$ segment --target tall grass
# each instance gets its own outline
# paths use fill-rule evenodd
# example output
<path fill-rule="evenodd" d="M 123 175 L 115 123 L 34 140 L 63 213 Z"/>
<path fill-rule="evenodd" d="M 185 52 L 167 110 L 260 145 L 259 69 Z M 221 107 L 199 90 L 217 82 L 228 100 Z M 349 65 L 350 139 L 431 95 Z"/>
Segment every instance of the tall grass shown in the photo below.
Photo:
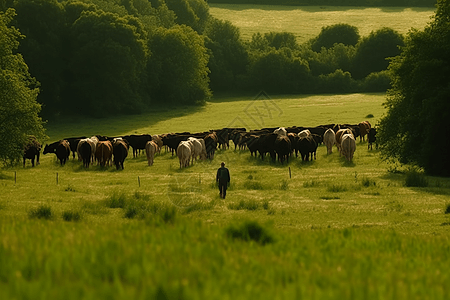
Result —
<path fill-rule="evenodd" d="M 448 217 L 443 206 L 450 201 L 450 179 L 439 178 L 440 184 L 426 189 L 405 187 L 406 172 L 388 172 L 386 163 L 380 160 L 376 151 L 367 151 L 367 143 L 357 143 L 353 166 L 344 165 L 337 152 L 327 156 L 325 146 L 318 146 L 317 160 L 307 165 L 294 158 L 285 166 L 250 157 L 248 150 L 218 150 L 213 161 L 199 161 L 180 171 L 177 158 L 164 151 L 156 156 L 154 165 L 149 168 L 144 155 L 126 159 L 124 171 L 95 168 L 83 169 L 77 160 L 71 160 L 62 168 L 52 156 L 41 156 L 41 165 L 34 167 L 3 169 L 0 186 L 0 299 L 105 299 L 144 299 L 158 297 L 200 299 L 256 299 L 293 298 L 320 299 L 413 298 L 444 299 L 449 294 Z M 315 125 L 333 122 L 356 122 L 371 112 L 376 116 L 382 115 L 382 95 L 352 95 L 286 97 L 275 100 L 284 113 L 264 120 L 264 126 L 283 125 Z M 145 115 L 116 120 L 114 127 L 138 133 L 175 132 L 188 128 L 192 131 L 225 127 L 231 111 L 239 121 L 246 107 L 256 104 L 237 97 L 212 101 L 189 117 L 182 113 L 160 112 L 164 116 Z M 231 173 L 231 185 L 225 200 L 219 198 L 214 176 L 221 161 L 225 161 Z M 52 138 L 86 134 L 61 126 L 53 126 L 49 132 Z M 84 124 L 80 128 L 95 128 L 100 133 L 111 129 L 112 118 Z M 256 182 L 261 188 L 248 187 L 245 182 Z M 111 135 L 121 135 L 123 131 L 109 131 Z M 59 175 L 59 185 L 55 181 L 56 171 Z M 12 174 L 17 173 L 17 183 Z"/>
<path fill-rule="evenodd" d="M 47 205 L 40 205 L 39 207 L 33 208 L 29 211 L 29 217 L 31 218 L 46 219 L 48 220 L 53 218 L 53 214 L 52 211 L 51 206 Z"/>

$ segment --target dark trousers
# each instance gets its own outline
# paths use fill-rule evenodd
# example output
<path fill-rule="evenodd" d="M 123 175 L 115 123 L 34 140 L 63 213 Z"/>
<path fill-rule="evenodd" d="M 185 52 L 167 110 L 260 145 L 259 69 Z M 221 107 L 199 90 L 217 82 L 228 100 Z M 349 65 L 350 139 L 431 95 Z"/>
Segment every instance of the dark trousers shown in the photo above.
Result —
<path fill-rule="evenodd" d="M 221 182 L 219 179 L 219 190 L 222 198 L 225 198 L 226 194 L 226 193 L 228 182 Z"/>

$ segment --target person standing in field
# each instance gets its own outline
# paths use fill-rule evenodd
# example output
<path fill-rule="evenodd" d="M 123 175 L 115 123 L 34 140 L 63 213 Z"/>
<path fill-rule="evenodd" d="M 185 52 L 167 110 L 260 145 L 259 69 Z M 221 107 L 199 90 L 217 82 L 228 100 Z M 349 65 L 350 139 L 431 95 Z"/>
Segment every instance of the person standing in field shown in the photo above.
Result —
<path fill-rule="evenodd" d="M 226 195 L 226 191 L 228 186 L 230 182 L 230 175 L 229 170 L 225 167 L 225 163 L 223 161 L 221 164 L 221 167 L 217 170 L 216 181 L 218 184 L 219 189 L 221 198 L 225 199 Z"/>

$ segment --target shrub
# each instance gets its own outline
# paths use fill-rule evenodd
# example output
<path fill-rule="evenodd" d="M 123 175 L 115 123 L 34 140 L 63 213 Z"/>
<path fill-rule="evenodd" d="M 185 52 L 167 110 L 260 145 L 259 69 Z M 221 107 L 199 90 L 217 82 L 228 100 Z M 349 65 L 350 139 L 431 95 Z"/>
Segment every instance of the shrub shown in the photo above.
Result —
<path fill-rule="evenodd" d="M 339 43 L 346 45 L 356 45 L 360 38 L 359 32 L 357 27 L 347 24 L 341 24 L 343 23 L 324 27 L 322 27 L 320 34 L 315 38 L 311 42 L 311 47 L 313 51 L 319 52 L 323 47 L 327 48 L 331 48 L 334 44 Z"/>
<path fill-rule="evenodd" d="M 52 211 L 50 206 L 46 205 L 40 205 L 39 207 L 30 210 L 29 215 L 30 218 L 47 219 L 47 220 L 52 219 L 53 216 Z"/>
<path fill-rule="evenodd" d="M 282 182 L 280 184 L 279 189 L 282 190 L 288 190 L 289 186 L 289 182 L 286 180 L 282 180 Z"/>
<path fill-rule="evenodd" d="M 130 205 L 132 206 L 128 206 L 125 211 L 124 217 L 127 218 L 131 219 L 135 217 L 138 213 L 138 207 L 134 205 Z"/>
<path fill-rule="evenodd" d="M 330 186 L 327 189 L 328 192 L 343 192 L 347 191 L 347 187 L 346 187 L 342 185 L 336 185 L 334 184 Z"/>
<path fill-rule="evenodd" d="M 106 201 L 106 206 L 110 208 L 124 208 L 126 204 L 127 200 L 126 198 L 127 198 L 125 194 L 123 193 L 114 192 Z"/>
<path fill-rule="evenodd" d="M 389 71 L 385 70 L 383 70 L 383 71 L 371 73 L 364 78 L 361 83 L 361 90 L 364 92 L 386 92 L 391 86 L 391 79 L 389 73 Z"/>
<path fill-rule="evenodd" d="M 363 177 L 362 180 L 362 186 L 367 187 L 372 186 L 376 186 L 376 182 L 374 181 L 369 178 L 365 177 Z"/>
<path fill-rule="evenodd" d="M 62 217 L 64 221 L 77 221 L 81 220 L 81 213 L 78 211 L 65 211 L 62 213 Z"/>
<path fill-rule="evenodd" d="M 65 191 L 72 192 L 76 192 L 76 190 L 69 184 L 65 189 Z"/>
<path fill-rule="evenodd" d="M 250 199 L 248 200 L 241 200 L 237 203 L 233 202 L 228 205 L 229 210 L 230 209 L 237 210 L 241 210 L 245 209 L 250 210 L 256 210 L 259 208 L 259 204 L 256 200 Z"/>
<path fill-rule="evenodd" d="M 268 200 L 264 200 L 263 202 L 263 206 L 264 210 L 268 210 L 270 206 L 269 205 L 269 201 Z"/>
<path fill-rule="evenodd" d="M 415 169 L 411 169 L 406 173 L 405 186 L 408 187 L 427 187 L 428 185 L 428 181 L 423 173 L 419 172 Z"/>
<path fill-rule="evenodd" d="M 177 212 L 176 208 L 173 206 L 164 205 L 160 210 L 158 214 L 161 219 L 164 223 L 175 223 Z"/>
<path fill-rule="evenodd" d="M 262 245 L 269 244 L 267 243 L 272 243 L 276 240 L 274 238 L 268 230 L 262 226 L 256 221 L 245 221 L 239 225 L 230 225 L 226 230 L 226 235 L 233 239 L 239 239 L 245 241 L 254 241 Z"/>
<path fill-rule="evenodd" d="M 264 189 L 261 183 L 258 181 L 249 180 L 244 183 L 244 188 L 250 190 L 262 190 Z"/>
<path fill-rule="evenodd" d="M 313 179 L 314 180 L 306 181 L 304 182 L 303 185 L 304 188 L 316 187 L 319 186 L 319 182 Z"/>

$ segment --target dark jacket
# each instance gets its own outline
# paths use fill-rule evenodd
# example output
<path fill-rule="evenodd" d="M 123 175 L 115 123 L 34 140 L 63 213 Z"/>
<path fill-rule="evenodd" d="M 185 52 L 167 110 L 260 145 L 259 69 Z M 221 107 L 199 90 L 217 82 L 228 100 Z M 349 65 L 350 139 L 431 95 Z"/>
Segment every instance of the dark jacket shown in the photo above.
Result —
<path fill-rule="evenodd" d="M 230 175 L 229 170 L 225 167 L 221 167 L 217 170 L 216 181 L 216 182 L 223 183 L 229 183 L 230 181 Z"/>

